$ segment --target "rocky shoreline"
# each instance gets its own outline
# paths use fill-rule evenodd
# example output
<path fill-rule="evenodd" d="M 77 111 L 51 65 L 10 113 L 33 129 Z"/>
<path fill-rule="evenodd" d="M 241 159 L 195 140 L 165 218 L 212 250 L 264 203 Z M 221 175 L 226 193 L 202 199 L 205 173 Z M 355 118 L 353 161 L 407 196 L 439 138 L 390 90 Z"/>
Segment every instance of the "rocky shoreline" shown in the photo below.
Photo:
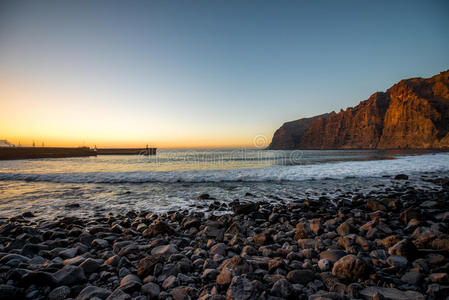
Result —
<path fill-rule="evenodd" d="M 449 178 L 441 178 L 433 182 L 442 188 L 432 191 L 416 188 L 404 175 L 394 178 L 398 182 L 385 193 L 358 194 L 354 192 L 335 201 L 322 197 L 316 200 L 297 199 L 285 204 L 251 201 L 223 204 L 204 193 L 198 200 L 208 203 L 210 212 L 175 211 L 157 214 L 131 211 L 125 214 L 109 213 L 103 216 L 88 218 L 66 216 L 51 220 L 37 220 L 31 211 L 0 222 L 0 299 L 176 299 L 388 299 L 446 299 L 449 295 Z M 212 213 L 224 206 L 232 208 L 232 213 L 217 216 Z"/>

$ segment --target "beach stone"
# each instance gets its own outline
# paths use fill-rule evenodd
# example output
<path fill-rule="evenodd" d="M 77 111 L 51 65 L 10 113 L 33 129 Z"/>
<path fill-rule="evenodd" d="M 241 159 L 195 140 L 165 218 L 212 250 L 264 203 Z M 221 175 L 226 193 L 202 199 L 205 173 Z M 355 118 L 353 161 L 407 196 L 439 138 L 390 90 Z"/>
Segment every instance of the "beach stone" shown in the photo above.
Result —
<path fill-rule="evenodd" d="M 273 285 L 270 292 L 274 295 L 279 297 L 286 298 L 290 297 L 290 296 L 293 292 L 293 288 L 291 284 L 288 280 L 284 279 L 279 279 L 281 280 L 276 281 Z"/>
<path fill-rule="evenodd" d="M 319 256 L 320 258 L 321 259 L 326 259 L 333 263 L 337 261 L 346 255 L 348 254 L 345 251 L 341 250 L 328 250 L 321 252 Z"/>
<path fill-rule="evenodd" d="M 160 288 L 158 284 L 151 282 L 149 282 L 143 285 L 142 285 L 141 289 L 142 293 L 149 296 L 150 298 L 151 299 L 155 298 L 157 299 L 160 293 Z"/>
<path fill-rule="evenodd" d="M 96 249 L 103 249 L 108 247 L 109 245 L 108 241 L 107 241 L 103 239 L 94 239 L 92 242 L 92 247 Z"/>
<path fill-rule="evenodd" d="M 176 286 L 177 284 L 177 278 L 175 276 L 171 275 L 165 279 L 162 284 L 162 288 L 166 290 L 170 289 Z"/>
<path fill-rule="evenodd" d="M 309 232 L 308 224 L 302 223 L 304 222 L 299 222 L 296 226 L 294 239 L 296 240 L 303 239 L 307 239 L 311 237 L 311 235 Z"/>
<path fill-rule="evenodd" d="M 218 270 L 214 269 L 205 269 L 202 274 L 201 278 L 208 281 L 215 280 L 216 278 L 219 274 Z"/>
<path fill-rule="evenodd" d="M 316 235 L 318 235 L 322 232 L 323 226 L 322 227 L 322 222 L 321 218 L 314 218 L 309 221 L 309 227 L 312 232 Z"/>
<path fill-rule="evenodd" d="M 147 276 L 153 274 L 156 264 L 157 264 L 164 261 L 163 260 L 160 256 L 148 256 L 140 260 L 138 264 L 137 275 L 142 278 Z"/>
<path fill-rule="evenodd" d="M 247 214 L 254 212 L 256 212 L 259 208 L 259 203 L 253 202 L 249 202 L 247 203 L 233 203 L 231 207 L 233 211 L 236 215 Z"/>
<path fill-rule="evenodd" d="M 408 261 L 405 257 L 399 256 L 389 256 L 386 261 L 391 266 L 397 267 L 400 268 L 404 268 L 407 266 L 408 262 Z"/>
<path fill-rule="evenodd" d="M 142 232 L 142 236 L 144 237 L 151 238 L 161 234 L 175 234 L 175 232 L 167 223 L 160 221 L 159 221 L 150 225 Z"/>
<path fill-rule="evenodd" d="M 393 178 L 396 180 L 408 180 L 409 178 L 409 176 L 405 174 L 398 174 Z"/>
<path fill-rule="evenodd" d="M 23 289 L 12 286 L 13 285 L 0 284 L 0 299 L 8 300 L 11 299 L 20 299 L 22 298 L 24 293 Z"/>
<path fill-rule="evenodd" d="M 215 200 L 215 198 L 211 198 L 209 194 L 205 193 L 204 194 L 200 194 L 197 198 L 199 200 Z"/>
<path fill-rule="evenodd" d="M 219 254 L 223 256 L 227 256 L 226 255 L 227 246 L 223 243 L 219 243 L 211 247 L 209 252 L 212 254 Z"/>
<path fill-rule="evenodd" d="M 179 253 L 175 245 L 171 244 L 168 245 L 166 245 L 158 246 L 152 249 L 151 252 L 152 255 L 160 256 L 164 256 L 167 257 L 173 254 Z"/>
<path fill-rule="evenodd" d="M 356 281 L 364 276 L 367 270 L 367 266 L 365 262 L 354 255 L 346 255 L 337 261 L 334 265 L 332 272 L 333 275 L 336 276 Z"/>
<path fill-rule="evenodd" d="M 340 235 L 346 235 L 354 232 L 355 230 L 354 226 L 351 224 L 347 222 L 343 222 L 337 229 L 337 233 Z"/>
<path fill-rule="evenodd" d="M 70 248 L 62 251 L 60 251 L 58 255 L 65 259 L 71 258 L 75 257 L 78 251 L 78 249 L 76 248 Z"/>
<path fill-rule="evenodd" d="M 305 285 L 315 279 L 315 274 L 313 271 L 307 270 L 291 270 L 287 275 L 287 279 L 291 282 L 295 284 L 300 284 Z"/>
<path fill-rule="evenodd" d="M 58 283 L 56 278 L 51 273 L 40 271 L 32 271 L 23 275 L 20 281 L 23 286 L 35 285 L 40 286 L 56 286 Z"/>
<path fill-rule="evenodd" d="M 80 256 L 76 256 L 76 257 L 64 260 L 63 263 L 65 265 L 79 265 L 84 261 L 86 260 L 86 257 L 82 255 L 78 255 Z"/>
<path fill-rule="evenodd" d="M 226 299 L 229 300 L 244 300 L 251 299 L 255 298 L 256 294 L 256 289 L 252 283 L 252 282 L 245 278 L 238 276 L 234 276 L 236 277 L 233 277 L 230 285 L 228 289 L 227 288 Z"/>
<path fill-rule="evenodd" d="M 88 300 L 96 298 L 101 299 L 106 299 L 111 293 L 111 292 L 103 288 L 95 286 L 87 286 L 80 292 L 76 298 L 76 300 Z"/>
<path fill-rule="evenodd" d="M 318 266 L 321 271 L 323 272 L 328 270 L 329 268 L 330 270 L 330 265 L 331 265 L 328 259 L 320 259 L 318 262 Z"/>
<path fill-rule="evenodd" d="M 107 300 L 130 300 L 131 298 L 131 296 L 123 291 L 119 288 L 118 288 L 105 299 Z"/>
<path fill-rule="evenodd" d="M 118 265 L 120 261 L 120 257 L 117 255 L 113 255 L 115 256 L 112 256 L 105 261 L 104 264 L 114 266 L 114 267 L 118 266 Z"/>
<path fill-rule="evenodd" d="M 313 249 L 317 248 L 318 243 L 319 242 L 313 239 L 300 239 L 298 240 L 297 241 L 298 245 L 303 249 Z"/>
<path fill-rule="evenodd" d="M 51 300 L 63 300 L 70 297 L 71 289 L 67 286 L 61 286 L 52 290 L 48 295 L 48 299 Z"/>
<path fill-rule="evenodd" d="M 69 265 L 67 265 L 55 273 L 53 275 L 57 281 L 59 285 L 70 285 L 74 284 L 83 283 L 87 281 L 87 279 L 83 270 L 81 267 Z"/>
<path fill-rule="evenodd" d="M 102 264 L 98 260 L 90 258 L 88 258 L 85 260 L 79 265 L 83 270 L 86 274 L 90 274 L 95 272 L 100 269 L 100 268 Z"/>
<path fill-rule="evenodd" d="M 139 277 L 133 274 L 129 274 L 125 276 L 124 276 L 120 282 L 120 289 L 128 293 L 133 291 L 140 290 L 141 286 L 142 286 L 142 282 Z"/>
<path fill-rule="evenodd" d="M 416 247 L 411 241 L 407 239 L 403 239 L 388 249 L 388 253 L 391 255 L 402 256 L 408 258 L 414 257 L 416 255 L 417 251 Z"/>
<path fill-rule="evenodd" d="M 449 277 L 447 273 L 433 273 L 429 275 L 429 279 L 433 282 L 438 283 L 449 283 Z"/>
<path fill-rule="evenodd" d="M 419 285 L 422 281 L 424 277 L 423 275 L 418 272 L 406 272 L 401 278 L 402 281 L 411 285 Z"/>
<path fill-rule="evenodd" d="M 172 296 L 174 300 L 178 300 L 197 299 L 198 297 L 198 291 L 194 288 L 187 286 L 181 286 L 174 288 L 171 292 L 171 296 Z"/>
<path fill-rule="evenodd" d="M 264 233 L 255 234 L 253 237 L 254 242 L 260 246 L 266 245 L 272 243 L 273 241 L 270 234 L 264 232 Z"/>
<path fill-rule="evenodd" d="M 417 292 L 413 291 L 402 291 L 394 288 L 376 287 L 367 287 L 359 292 L 361 296 L 365 299 L 375 299 L 375 298 L 379 299 L 379 294 L 382 298 L 380 299 L 391 300 L 425 300 L 426 298 L 425 296 Z"/>
<path fill-rule="evenodd" d="M 232 279 L 232 275 L 230 271 L 227 269 L 223 269 L 219 274 L 216 279 L 217 284 L 222 285 L 220 286 L 225 286 L 230 284 Z"/>

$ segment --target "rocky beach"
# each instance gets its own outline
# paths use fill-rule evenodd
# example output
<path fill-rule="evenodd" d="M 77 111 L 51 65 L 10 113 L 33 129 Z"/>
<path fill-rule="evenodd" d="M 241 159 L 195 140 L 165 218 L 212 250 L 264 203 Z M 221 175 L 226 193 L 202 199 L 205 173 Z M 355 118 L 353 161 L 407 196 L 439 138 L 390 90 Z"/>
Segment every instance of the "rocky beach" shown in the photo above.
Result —
<path fill-rule="evenodd" d="M 422 180 L 431 182 L 438 188 L 426 189 L 417 187 L 403 173 L 390 178 L 392 185 L 385 189 L 374 189 L 368 194 L 349 191 L 335 200 L 324 196 L 317 199 L 292 199 L 287 203 L 275 203 L 258 200 L 256 196 L 249 193 L 242 199 L 226 203 L 207 194 L 200 195 L 196 201 L 206 208 L 203 212 L 189 209 L 155 213 L 148 211 L 109 212 L 91 217 L 62 216 L 55 219 L 42 219 L 28 211 L 16 216 L 2 219 L 0 225 L 0 299 L 175 299 L 386 299 L 395 300 L 446 299 L 449 295 L 449 236 L 448 223 L 449 177 L 422 174 Z"/>

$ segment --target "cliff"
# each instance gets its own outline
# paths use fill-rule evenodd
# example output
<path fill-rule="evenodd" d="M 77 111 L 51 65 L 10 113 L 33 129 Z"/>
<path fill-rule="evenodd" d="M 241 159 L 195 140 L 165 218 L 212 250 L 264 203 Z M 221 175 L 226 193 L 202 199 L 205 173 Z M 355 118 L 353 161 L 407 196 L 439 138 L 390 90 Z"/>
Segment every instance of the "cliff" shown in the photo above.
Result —
<path fill-rule="evenodd" d="M 362 149 L 415 148 L 449 148 L 449 70 L 429 78 L 413 78 L 400 81 L 385 92 L 378 92 L 374 94 L 367 100 L 360 102 L 357 106 L 342 110 L 338 113 L 334 112 L 310 118 L 305 118 L 285 123 L 275 132 L 269 149 Z"/>

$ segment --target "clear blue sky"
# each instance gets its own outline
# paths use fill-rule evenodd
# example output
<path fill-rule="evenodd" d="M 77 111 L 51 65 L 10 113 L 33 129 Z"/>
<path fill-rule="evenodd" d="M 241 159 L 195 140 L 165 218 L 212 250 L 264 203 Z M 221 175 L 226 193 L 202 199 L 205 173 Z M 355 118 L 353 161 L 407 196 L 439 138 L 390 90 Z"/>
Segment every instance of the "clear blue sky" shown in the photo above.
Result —
<path fill-rule="evenodd" d="M 163 147 L 175 146 L 251 145 L 254 135 L 263 134 L 269 138 L 283 122 L 352 106 L 367 98 L 374 92 L 384 90 L 401 79 L 409 77 L 428 77 L 449 68 L 449 1 L 439 1 L 168 1 L 12 1 L 0 1 L 0 133 L 13 141 L 34 139 L 64 144 L 95 143 L 103 145 L 154 143 Z"/>

